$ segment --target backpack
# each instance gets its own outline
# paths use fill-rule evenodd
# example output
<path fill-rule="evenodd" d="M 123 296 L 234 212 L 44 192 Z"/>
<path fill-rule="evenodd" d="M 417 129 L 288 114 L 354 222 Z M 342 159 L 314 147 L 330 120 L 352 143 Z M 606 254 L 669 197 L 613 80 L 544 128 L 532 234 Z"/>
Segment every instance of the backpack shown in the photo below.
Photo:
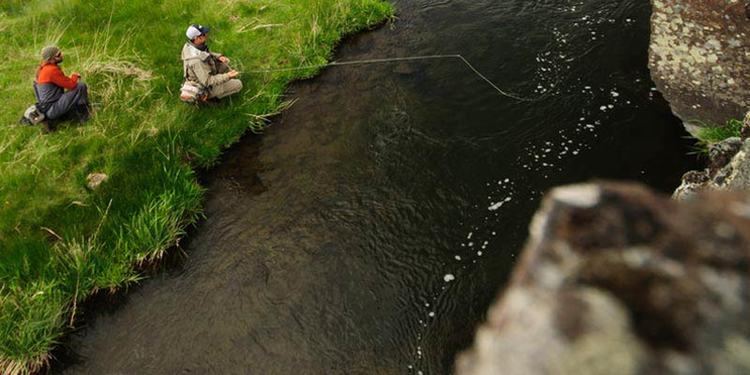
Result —
<path fill-rule="evenodd" d="M 33 125 L 38 124 L 46 120 L 44 108 L 40 108 L 40 97 L 37 83 L 34 81 L 33 87 L 36 100 L 37 98 L 37 103 L 27 108 L 19 122 L 26 125 Z"/>
<path fill-rule="evenodd" d="M 27 108 L 24 113 L 20 121 L 23 124 L 33 125 L 38 124 L 45 120 L 46 116 L 38 109 L 36 104 Z"/>
<path fill-rule="evenodd" d="M 191 81 L 185 81 L 181 88 L 180 100 L 184 102 L 189 103 L 204 102 L 208 98 L 208 94 L 204 88 L 200 85 Z"/>

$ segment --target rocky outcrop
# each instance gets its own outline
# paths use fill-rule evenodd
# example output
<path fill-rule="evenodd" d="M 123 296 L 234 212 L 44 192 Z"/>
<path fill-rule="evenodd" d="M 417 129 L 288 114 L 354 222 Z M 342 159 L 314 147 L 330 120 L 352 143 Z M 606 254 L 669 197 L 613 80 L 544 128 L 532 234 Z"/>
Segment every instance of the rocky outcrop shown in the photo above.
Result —
<path fill-rule="evenodd" d="M 713 190 L 745 190 L 750 188 L 750 142 L 743 141 L 736 136 L 710 146 L 709 153 L 709 167 L 700 171 L 689 171 L 683 175 L 681 185 L 674 191 L 673 198 L 679 200 L 687 200 L 693 198 L 702 191 Z"/>
<path fill-rule="evenodd" d="M 659 90 L 671 104 L 673 110 L 686 124 L 688 130 L 694 133 L 696 126 L 722 125 L 729 119 L 740 118 L 750 106 L 750 55 L 750 23 L 744 1 L 732 0 L 652 0 L 652 29 L 649 64 L 653 78 Z"/>
<path fill-rule="evenodd" d="M 711 192 L 699 199 L 679 202 L 655 194 L 640 186 L 617 184 L 591 184 L 559 188 L 549 193 L 532 224 L 530 240 L 508 286 L 488 315 L 488 321 L 479 329 L 473 347 L 457 359 L 458 374 L 647 374 L 750 373 L 750 290 L 750 194 Z"/>

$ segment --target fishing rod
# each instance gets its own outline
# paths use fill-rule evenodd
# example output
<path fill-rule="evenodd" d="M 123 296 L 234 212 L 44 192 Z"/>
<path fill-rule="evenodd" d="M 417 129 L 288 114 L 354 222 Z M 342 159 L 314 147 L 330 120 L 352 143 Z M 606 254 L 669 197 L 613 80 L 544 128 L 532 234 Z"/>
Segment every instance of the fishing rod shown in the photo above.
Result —
<path fill-rule="evenodd" d="M 488 78 L 477 69 L 465 58 L 459 54 L 444 54 L 442 55 L 428 55 L 401 57 L 385 58 L 368 59 L 344 61 L 334 61 L 326 64 L 310 65 L 284 68 L 264 69 L 247 71 L 246 73 L 254 74 L 279 72 L 305 70 L 312 69 L 339 66 L 387 63 L 409 61 L 424 60 L 447 59 L 457 59 L 464 63 L 469 69 L 488 84 L 501 95 L 510 98 L 520 101 L 529 102 L 540 101 L 544 96 L 536 98 L 525 98 L 513 93 L 508 92 L 503 90 L 496 84 Z"/>

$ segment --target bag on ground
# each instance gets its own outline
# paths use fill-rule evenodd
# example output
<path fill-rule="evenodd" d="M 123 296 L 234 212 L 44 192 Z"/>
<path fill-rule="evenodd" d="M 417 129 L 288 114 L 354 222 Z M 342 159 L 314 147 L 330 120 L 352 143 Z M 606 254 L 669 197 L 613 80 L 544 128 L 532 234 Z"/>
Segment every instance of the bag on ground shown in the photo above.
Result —
<path fill-rule="evenodd" d="M 190 103 L 194 103 L 200 101 L 205 101 L 208 95 L 206 94 L 204 89 L 199 85 L 193 82 L 189 81 L 185 81 L 181 88 L 180 99 L 184 102 Z"/>
<path fill-rule="evenodd" d="M 45 120 L 45 114 L 38 110 L 37 105 L 32 105 L 26 109 L 23 116 L 21 120 L 22 123 L 34 124 L 38 124 Z"/>

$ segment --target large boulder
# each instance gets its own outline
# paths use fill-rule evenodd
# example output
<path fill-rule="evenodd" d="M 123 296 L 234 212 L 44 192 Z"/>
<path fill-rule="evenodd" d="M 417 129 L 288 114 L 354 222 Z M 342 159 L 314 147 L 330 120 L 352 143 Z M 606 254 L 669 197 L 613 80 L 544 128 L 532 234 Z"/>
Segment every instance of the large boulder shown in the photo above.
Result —
<path fill-rule="evenodd" d="M 653 374 L 750 373 L 750 288 L 750 196 L 743 193 L 711 192 L 699 199 L 680 202 L 655 194 L 640 186 L 623 184 L 590 184 L 559 188 L 549 193 L 531 226 L 531 237 L 508 286 L 489 313 L 487 322 L 479 328 L 473 347 L 458 358 L 456 370 L 460 374 Z"/>
<path fill-rule="evenodd" d="M 652 0 L 652 28 L 649 63 L 652 75 L 657 87 L 671 104 L 674 113 L 686 123 L 688 130 L 694 133 L 697 126 L 723 125 L 729 118 L 741 119 L 750 104 L 750 24 L 744 2 L 735 0 Z"/>

